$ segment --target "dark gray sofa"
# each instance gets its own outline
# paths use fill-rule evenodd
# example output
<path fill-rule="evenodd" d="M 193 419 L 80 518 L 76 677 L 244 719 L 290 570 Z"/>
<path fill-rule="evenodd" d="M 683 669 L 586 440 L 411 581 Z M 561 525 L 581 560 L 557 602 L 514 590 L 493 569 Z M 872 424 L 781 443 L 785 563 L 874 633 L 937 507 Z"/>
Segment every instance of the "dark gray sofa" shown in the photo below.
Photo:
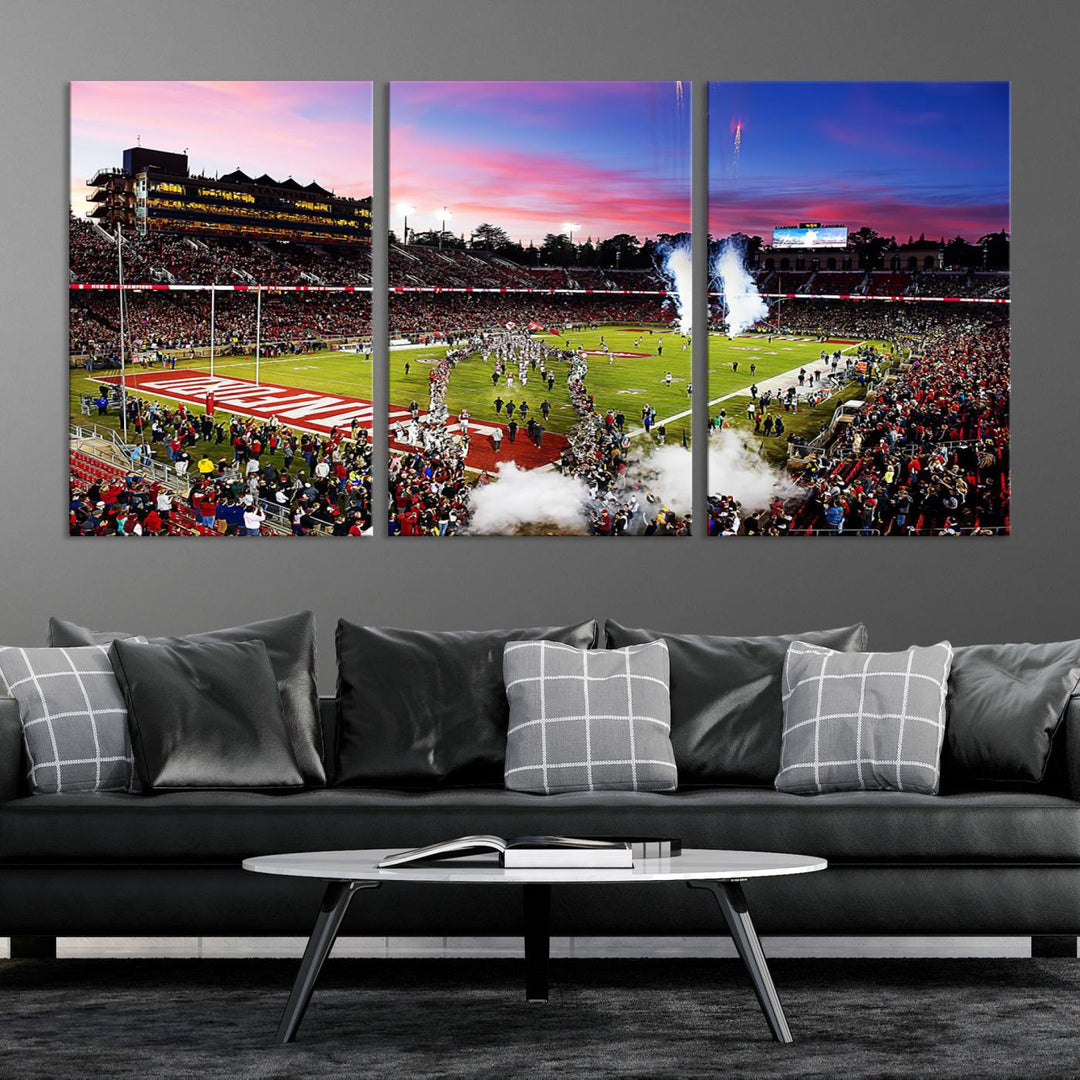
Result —
<path fill-rule="evenodd" d="M 459 834 L 612 833 L 675 836 L 687 846 L 785 851 L 826 857 L 831 867 L 824 873 L 747 883 L 746 889 L 759 933 L 802 935 L 1026 935 L 1036 939 L 1036 950 L 1074 950 L 1080 925 L 1080 695 L 1073 697 L 1055 739 L 1048 783 L 1025 791 L 964 792 L 933 797 L 889 791 L 796 797 L 764 788 L 688 789 L 669 794 L 621 793 L 532 796 L 493 788 L 411 792 L 334 787 L 283 794 L 188 792 L 147 796 L 120 794 L 27 795 L 17 705 L 0 698 L 0 935 L 13 937 L 13 951 L 45 952 L 55 936 L 298 935 L 309 933 L 324 888 L 317 882 L 249 874 L 238 865 L 247 856 L 289 851 L 416 845 Z M 359 935 L 514 935 L 521 930 L 521 899 L 510 891 L 386 886 L 355 901 L 342 932 Z M 553 935 L 690 935 L 719 933 L 715 908 L 701 892 L 659 884 L 613 894 L 604 887 L 576 886 L 572 904 L 555 888 L 552 899 Z M 326 746 L 334 746 L 334 700 L 321 701 Z"/>

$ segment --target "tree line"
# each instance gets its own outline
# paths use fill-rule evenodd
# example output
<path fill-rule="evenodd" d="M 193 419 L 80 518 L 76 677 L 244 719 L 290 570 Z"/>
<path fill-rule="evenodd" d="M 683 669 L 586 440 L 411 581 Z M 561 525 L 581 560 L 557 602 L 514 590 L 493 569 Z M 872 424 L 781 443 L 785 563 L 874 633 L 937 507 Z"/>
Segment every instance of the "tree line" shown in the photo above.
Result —
<path fill-rule="evenodd" d="M 650 269 L 654 266 L 660 247 L 682 241 L 689 243 L 690 233 L 662 234 L 643 241 L 633 234 L 623 233 L 595 241 L 590 235 L 584 242 L 572 242 L 566 233 L 548 233 L 540 244 L 530 243 L 525 245 L 511 239 L 504 229 L 491 223 L 481 223 L 468 237 L 438 230 L 409 230 L 408 243 L 415 245 L 493 253 L 524 266 L 570 266 L 633 270 Z M 391 243 L 400 243 L 398 235 L 392 230 L 390 236 Z"/>
<path fill-rule="evenodd" d="M 591 236 L 581 243 L 573 243 L 567 233 L 547 233 L 540 244 L 513 241 L 503 227 L 483 222 L 468 236 L 437 230 L 409 231 L 408 243 L 416 245 L 493 253 L 524 266 L 555 266 L 635 270 L 653 268 L 661 247 L 689 241 L 690 233 L 663 234 L 642 241 L 630 233 L 620 233 L 608 238 L 594 241 Z M 959 270 L 1008 270 L 1010 235 L 1006 230 L 986 234 L 973 243 L 959 235 L 948 240 L 928 241 L 924 235 L 901 242 L 894 236 L 883 236 L 869 226 L 863 226 L 848 235 L 848 248 L 858 269 L 887 269 L 894 254 L 929 245 L 942 247 L 944 268 Z M 742 243 L 746 266 L 755 267 L 766 244 L 762 237 L 736 233 L 731 236 Z M 401 241 L 392 230 L 389 237 L 393 244 Z M 710 245 L 719 244 L 724 238 L 710 238 Z"/>

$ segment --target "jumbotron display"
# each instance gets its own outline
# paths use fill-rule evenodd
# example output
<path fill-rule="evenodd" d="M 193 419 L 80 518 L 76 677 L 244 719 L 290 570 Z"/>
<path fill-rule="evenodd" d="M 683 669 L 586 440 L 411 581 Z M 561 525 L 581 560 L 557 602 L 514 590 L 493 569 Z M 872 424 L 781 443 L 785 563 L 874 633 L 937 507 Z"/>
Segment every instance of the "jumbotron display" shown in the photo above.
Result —
<path fill-rule="evenodd" d="M 773 229 L 773 247 L 790 249 L 845 248 L 849 239 L 847 226 L 811 224 L 801 224 L 797 226 L 781 226 Z"/>

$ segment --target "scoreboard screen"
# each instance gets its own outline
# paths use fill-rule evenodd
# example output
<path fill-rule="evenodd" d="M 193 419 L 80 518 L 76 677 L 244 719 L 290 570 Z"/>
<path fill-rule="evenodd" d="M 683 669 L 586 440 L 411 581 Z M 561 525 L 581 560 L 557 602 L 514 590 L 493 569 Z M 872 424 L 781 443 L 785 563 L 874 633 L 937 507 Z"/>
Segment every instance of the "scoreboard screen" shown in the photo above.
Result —
<path fill-rule="evenodd" d="M 804 224 L 797 226 L 776 227 L 773 231 L 773 248 L 842 248 L 846 246 L 848 238 L 848 230 L 846 226 Z"/>

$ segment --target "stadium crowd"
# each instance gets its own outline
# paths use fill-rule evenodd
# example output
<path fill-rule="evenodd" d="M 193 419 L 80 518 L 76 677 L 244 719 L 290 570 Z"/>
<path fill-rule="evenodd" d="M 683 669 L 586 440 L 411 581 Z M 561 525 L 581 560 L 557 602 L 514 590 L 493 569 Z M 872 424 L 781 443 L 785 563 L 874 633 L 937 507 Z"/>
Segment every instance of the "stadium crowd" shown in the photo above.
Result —
<path fill-rule="evenodd" d="M 881 381 L 849 422 L 837 426 L 817 452 L 809 455 L 795 477 L 798 494 L 787 499 L 775 498 L 765 508 L 743 508 L 731 495 L 710 496 L 709 535 L 798 535 L 816 531 L 831 535 L 996 535 L 1009 529 L 1009 446 L 1010 346 L 1007 320 L 996 310 L 940 323 L 925 334 L 910 358 Z"/>
<path fill-rule="evenodd" d="M 334 429 L 325 437 L 289 429 L 277 421 L 225 416 L 128 395 L 128 428 L 134 435 L 131 468 L 124 476 L 84 478 L 72 472 L 68 525 L 72 535 L 164 535 L 192 531 L 191 524 L 207 534 L 250 536 L 289 532 L 297 536 L 320 535 L 359 536 L 371 527 L 371 448 L 367 433 L 356 421 L 349 429 Z M 167 460 L 170 482 L 143 467 L 150 457 Z"/>
<path fill-rule="evenodd" d="M 392 296 L 390 306 L 391 338 L 407 338 L 418 341 L 456 334 L 471 334 L 480 331 L 525 325 L 530 322 L 557 329 L 570 325 L 578 327 L 611 323 L 659 322 L 668 318 L 664 297 L 655 296 L 594 295 L 586 296 L 523 296 L 519 294 L 451 293 L 399 293 Z"/>
<path fill-rule="evenodd" d="M 767 324 L 760 328 L 772 332 L 838 339 L 893 341 L 903 337 L 920 339 L 957 326 L 957 314 L 953 305 L 902 303 L 871 299 L 863 301 L 836 301 L 791 299 L 771 304 Z M 987 307 L 980 305 L 960 305 L 971 310 L 967 318 L 983 322 L 988 319 L 1007 320 L 1007 314 L 986 315 Z M 714 302 L 710 307 L 710 329 L 719 330 L 723 328 L 723 308 Z"/>
<path fill-rule="evenodd" d="M 123 242 L 124 280 L 131 284 L 172 283 L 180 284 L 347 285 L 371 286 L 370 248 L 365 244 L 310 245 L 284 241 L 258 241 L 208 236 L 186 237 L 178 234 L 154 233 L 144 236 L 125 234 Z M 78 283 L 112 284 L 118 281 L 118 261 L 115 239 L 92 222 L 69 215 L 70 281 Z"/>
<path fill-rule="evenodd" d="M 607 536 L 638 535 L 688 535 L 691 529 L 691 515 L 678 513 L 665 503 L 663 491 L 657 490 L 658 473 L 650 467 L 648 455 L 639 452 L 642 445 L 650 449 L 657 442 L 663 443 L 665 432 L 661 426 L 649 442 L 633 445 L 622 414 L 609 410 L 601 414 L 587 388 L 588 364 L 583 355 L 571 356 L 568 383 L 571 401 L 579 415 L 579 421 L 571 431 L 568 445 L 559 462 L 560 472 L 578 477 L 586 483 L 591 501 L 588 509 L 591 534 Z M 652 414 L 647 404 L 642 410 L 642 421 L 648 434 Z"/>
<path fill-rule="evenodd" d="M 656 272 L 646 270 L 612 270 L 595 267 L 524 266 L 494 253 L 417 245 L 391 244 L 389 255 L 389 280 L 391 286 L 419 286 L 465 288 L 565 289 L 631 289 L 654 290 L 665 287 Z"/>
<path fill-rule="evenodd" d="M 284 292 L 263 294 L 261 336 L 264 343 L 301 342 L 312 344 L 330 338 L 369 337 L 371 332 L 371 295 L 363 292 L 331 293 Z M 210 347 L 210 300 L 208 294 L 191 292 L 133 291 L 125 294 L 125 331 L 129 354 L 149 349 L 178 350 Z M 72 294 L 70 313 L 71 355 L 111 356 L 118 349 L 119 321 L 119 294 L 115 292 L 80 292 Z M 256 299 L 253 293 L 220 292 L 215 301 L 215 337 L 218 350 L 252 352 L 256 336 Z"/>
<path fill-rule="evenodd" d="M 392 435 L 396 443 L 410 448 L 390 458 L 389 529 L 391 535 L 452 535 L 468 531 L 471 516 L 470 503 L 471 481 L 465 469 L 469 446 L 468 417 L 456 429 L 447 425 L 446 390 L 457 363 L 475 353 L 492 364 L 492 381 L 525 386 L 531 376 L 552 389 L 557 371 L 564 370 L 568 393 L 579 419 L 568 435 L 568 444 L 555 467 L 564 475 L 581 479 L 589 492 L 585 510 L 592 535 L 678 535 L 690 532 L 690 515 L 677 513 L 663 503 L 663 493 L 656 490 L 659 473 L 650 469 L 648 455 L 638 452 L 639 444 L 632 444 L 623 413 L 599 411 L 587 386 L 588 364 L 584 353 L 540 342 L 521 330 L 478 333 L 455 342 L 430 372 L 428 413 L 421 417 L 418 403 L 413 401 L 410 420 L 395 423 Z M 507 409 L 508 423 L 541 446 L 544 429 L 541 419 L 521 411 L 520 426 Z M 485 485 L 496 481 L 486 471 L 474 482 Z M 664 430 L 658 428 L 648 446 L 664 440 Z"/>
<path fill-rule="evenodd" d="M 126 234 L 123 241 L 124 281 L 132 283 L 303 285 L 307 284 L 371 286 L 370 248 L 365 244 L 309 244 L 290 241 L 257 241 L 213 236 L 152 233 L 145 236 Z M 591 267 L 524 266 L 494 253 L 428 246 L 391 244 L 389 251 L 390 284 L 432 287 L 558 289 L 663 289 L 660 277 L 651 270 L 620 270 Z M 91 221 L 69 214 L 70 277 L 76 283 L 116 284 L 119 271 L 115 238 Z"/>

